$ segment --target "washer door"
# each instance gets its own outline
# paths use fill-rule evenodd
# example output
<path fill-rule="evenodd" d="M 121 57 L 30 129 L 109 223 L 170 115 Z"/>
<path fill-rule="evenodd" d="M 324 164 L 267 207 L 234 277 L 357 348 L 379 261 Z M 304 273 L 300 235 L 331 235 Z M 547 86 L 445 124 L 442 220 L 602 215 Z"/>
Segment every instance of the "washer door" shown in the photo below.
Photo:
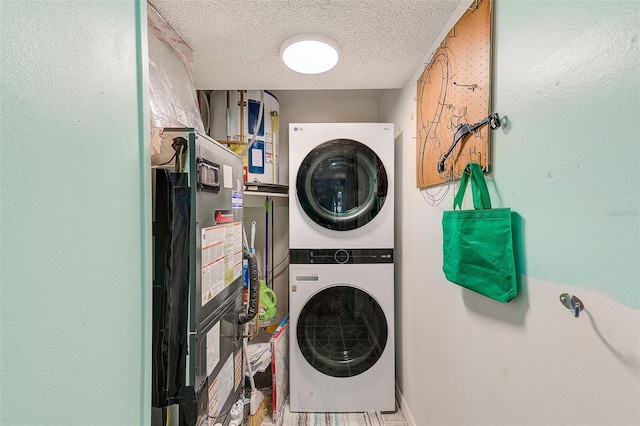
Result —
<path fill-rule="evenodd" d="M 373 297 L 360 289 L 348 286 L 335 286 L 323 290 L 314 295 L 304 306 L 300 313 L 296 329 L 298 346 L 305 358 L 317 371 L 332 377 L 352 377 L 367 371 L 380 359 L 386 345 L 388 333 L 387 322 L 381 307 Z"/>
<path fill-rule="evenodd" d="M 372 220 L 381 209 L 387 196 L 388 184 L 387 174 L 380 158 L 366 145 L 350 139 L 336 139 L 319 145 L 306 156 L 298 171 L 296 185 L 297 196 L 303 210 L 313 221 L 328 229 L 340 231 L 352 230 L 363 226 Z"/>

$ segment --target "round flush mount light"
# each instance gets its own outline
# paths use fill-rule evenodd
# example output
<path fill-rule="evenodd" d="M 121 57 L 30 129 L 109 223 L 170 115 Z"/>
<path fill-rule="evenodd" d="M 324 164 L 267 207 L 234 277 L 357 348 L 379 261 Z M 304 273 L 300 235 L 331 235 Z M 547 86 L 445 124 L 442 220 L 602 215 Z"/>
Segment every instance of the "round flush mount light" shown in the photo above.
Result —
<path fill-rule="evenodd" d="M 317 74 L 325 72 L 331 69 L 337 64 L 339 55 L 337 43 L 328 37 L 320 34 L 310 33 L 303 33 L 290 37 L 282 43 L 280 51 L 283 62 L 291 69 L 300 73 L 307 74 Z"/>

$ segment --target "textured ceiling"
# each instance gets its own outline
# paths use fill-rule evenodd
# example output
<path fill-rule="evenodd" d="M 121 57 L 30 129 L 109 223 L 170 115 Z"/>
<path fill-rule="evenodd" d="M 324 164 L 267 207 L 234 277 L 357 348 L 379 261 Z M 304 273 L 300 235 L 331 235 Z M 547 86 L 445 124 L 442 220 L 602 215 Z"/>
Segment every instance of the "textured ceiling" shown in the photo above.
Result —
<path fill-rule="evenodd" d="M 457 7 L 468 0 L 151 0 L 150 2 L 193 50 L 195 84 L 197 89 L 259 89 L 282 90 L 318 89 L 382 89 L 402 87 L 424 60 Z M 305 75 L 289 70 L 279 58 L 280 44 L 290 36 L 302 32 L 319 32 L 332 38 L 340 45 L 341 57 L 335 68 L 320 75 Z"/>

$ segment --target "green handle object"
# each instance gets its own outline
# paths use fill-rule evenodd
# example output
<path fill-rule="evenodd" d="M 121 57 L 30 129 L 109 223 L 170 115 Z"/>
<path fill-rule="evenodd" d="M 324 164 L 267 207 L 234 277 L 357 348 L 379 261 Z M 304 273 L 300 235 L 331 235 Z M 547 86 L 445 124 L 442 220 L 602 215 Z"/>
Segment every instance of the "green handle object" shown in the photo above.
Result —
<path fill-rule="evenodd" d="M 262 290 L 261 288 L 261 294 L 265 296 L 266 299 L 267 297 L 270 303 L 266 304 L 265 305 L 269 307 L 275 306 L 277 303 L 277 297 L 274 291 L 269 288 L 265 286 Z"/>
<path fill-rule="evenodd" d="M 259 321 L 269 321 L 276 317 L 277 311 L 277 297 L 274 291 L 267 286 L 265 280 L 260 280 L 260 294 L 259 298 L 260 302 L 259 311 Z"/>
<path fill-rule="evenodd" d="M 471 178 L 472 193 L 473 199 L 474 209 L 478 210 L 487 209 L 491 209 L 491 203 L 490 198 L 483 173 L 482 168 L 478 163 L 472 162 L 473 163 L 468 163 L 464 170 L 461 178 L 459 190 L 455 197 L 453 205 L 454 211 L 457 206 L 460 210 L 462 207 L 462 202 L 466 189 L 469 178 Z"/>

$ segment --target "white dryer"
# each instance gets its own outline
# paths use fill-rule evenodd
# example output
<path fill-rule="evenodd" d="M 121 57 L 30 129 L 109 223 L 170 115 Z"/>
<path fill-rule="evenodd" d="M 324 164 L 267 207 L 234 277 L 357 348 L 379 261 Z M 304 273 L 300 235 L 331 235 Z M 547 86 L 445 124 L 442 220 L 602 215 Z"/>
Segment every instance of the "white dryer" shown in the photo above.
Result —
<path fill-rule="evenodd" d="M 394 125 L 387 123 L 290 123 L 289 128 L 289 185 L 293 188 L 289 212 L 290 228 L 290 249 L 394 248 Z"/>
<path fill-rule="evenodd" d="M 392 250 L 386 249 L 387 257 L 381 249 L 359 251 L 343 250 L 333 256 L 322 255 L 310 250 L 307 256 L 314 264 L 290 265 L 290 406 L 291 412 L 338 412 L 393 411 L 395 407 L 394 291 L 394 267 L 391 256 Z M 346 255 L 355 263 L 349 264 L 330 263 L 332 257 L 339 259 Z M 381 263 L 368 263 L 374 259 Z"/>

